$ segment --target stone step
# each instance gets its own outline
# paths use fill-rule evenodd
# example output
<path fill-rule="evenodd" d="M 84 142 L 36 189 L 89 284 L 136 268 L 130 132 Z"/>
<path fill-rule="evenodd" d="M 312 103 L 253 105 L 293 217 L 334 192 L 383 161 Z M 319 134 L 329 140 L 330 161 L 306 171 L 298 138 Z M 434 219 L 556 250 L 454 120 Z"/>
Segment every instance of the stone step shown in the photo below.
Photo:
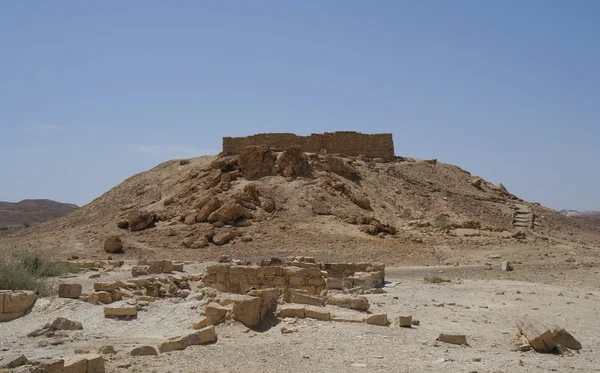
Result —
<path fill-rule="evenodd" d="M 531 227 L 531 223 L 527 224 L 528 223 L 514 223 L 516 224 L 512 224 L 516 227 L 525 227 L 529 228 Z"/>
<path fill-rule="evenodd" d="M 516 210 L 515 215 L 532 215 L 534 214 L 530 211 L 528 212 L 522 211 L 517 211 Z"/>

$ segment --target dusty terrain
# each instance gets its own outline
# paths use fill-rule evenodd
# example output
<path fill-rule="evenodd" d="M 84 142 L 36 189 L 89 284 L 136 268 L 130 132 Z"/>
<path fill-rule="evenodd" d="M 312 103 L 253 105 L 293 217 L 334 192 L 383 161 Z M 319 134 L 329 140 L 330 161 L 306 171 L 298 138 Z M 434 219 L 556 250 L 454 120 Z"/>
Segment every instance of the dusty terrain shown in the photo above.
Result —
<path fill-rule="evenodd" d="M 84 272 L 57 282 L 81 283 L 88 292 L 96 281 L 129 280 L 132 266 L 139 259 L 187 260 L 184 274 L 203 274 L 207 265 L 225 254 L 234 258 L 253 261 L 292 255 L 314 256 L 318 262 L 385 262 L 387 280 L 400 282 L 378 294 L 367 294 L 372 313 L 385 312 L 393 323 L 389 326 L 297 319 L 272 320 L 270 325 L 252 330 L 232 320 L 216 327 L 218 342 L 154 356 L 131 356 L 127 353 L 137 345 L 158 343 L 166 338 L 188 332 L 201 313 L 202 300 L 168 298 L 149 303 L 135 320 L 104 319 L 102 306 L 55 296 L 39 299 L 30 314 L 8 323 L 0 323 L 1 349 L 11 353 L 24 353 L 29 359 L 72 355 L 76 348 L 95 352 L 102 346 L 113 345 L 118 353 L 105 356 L 107 372 L 228 372 L 244 370 L 250 372 L 345 372 L 351 371 L 375 372 L 497 372 L 600 371 L 598 327 L 594 315 L 600 304 L 600 235 L 597 229 L 545 207 L 519 199 L 502 186 L 489 183 L 453 165 L 399 157 L 390 163 L 357 157 L 332 157 L 321 153 L 287 157 L 261 150 L 252 170 L 237 156 L 170 161 L 130 178 L 87 205 L 66 216 L 1 238 L 0 243 L 6 252 L 35 248 L 55 259 L 105 260 L 109 257 L 125 261 L 124 266 L 106 271 Z M 526 316 L 567 329 L 584 347 L 572 357 L 517 351 L 517 321 Z M 60 316 L 83 323 L 83 331 L 58 332 L 54 337 L 25 337 L 29 333 Z M 466 334 L 468 348 L 435 341 L 443 332 Z M 109 235 L 118 235 L 123 243 L 123 252 L 105 253 L 104 242 Z M 408 329 L 397 327 L 396 318 L 410 313 L 421 325 Z M 425 276 L 438 276 L 451 282 L 437 284 L 425 283 Z M 507 273 L 499 269 L 501 261 L 511 262 L 515 269 Z M 328 306 L 332 312 L 359 313 Z M 282 334 L 281 327 L 294 328 L 294 333 Z M 193 282 L 192 291 L 199 291 L 203 283 Z M 203 210 L 215 203 L 207 215 Z"/>
<path fill-rule="evenodd" d="M 186 350 L 153 356 L 129 356 L 128 352 L 135 346 L 158 343 L 165 338 L 192 331 L 191 323 L 199 318 L 199 301 L 159 300 L 146 306 L 136 319 L 127 321 L 104 319 L 101 307 L 78 300 L 51 298 L 40 299 L 30 314 L 9 323 L 0 323 L 0 333 L 3 337 L 0 348 L 12 353 L 25 353 L 30 359 L 73 355 L 75 348 L 94 351 L 103 346 L 112 345 L 118 353 L 106 356 L 106 372 L 231 372 L 235 371 L 328 372 L 366 371 L 395 372 L 433 372 L 442 369 L 449 372 L 531 372 L 568 371 L 591 372 L 600 370 L 598 326 L 591 312 L 600 306 L 598 267 L 575 269 L 553 261 L 558 265 L 550 271 L 538 266 L 516 265 L 513 272 L 501 272 L 495 264 L 491 270 L 481 266 L 397 267 L 387 269 L 387 279 L 400 283 L 381 294 L 367 295 L 373 313 L 386 312 L 391 320 L 400 315 L 412 314 L 421 324 L 410 329 L 400 328 L 396 325 L 383 326 L 302 319 L 283 319 L 263 329 L 251 330 L 236 322 L 227 322 L 217 327 L 218 342 L 203 346 L 190 346 Z M 516 322 L 526 316 L 560 325 L 573 334 L 583 344 L 583 349 L 573 357 L 515 351 L 517 330 Z M 83 323 L 83 331 L 58 332 L 54 337 L 26 337 L 27 334 L 60 316 Z M 99 279 L 88 279 L 90 272 L 59 281 L 82 283 L 89 292 L 93 281 L 105 281 L 129 278 L 130 265 L 125 264 L 122 268 L 102 273 Z M 470 347 L 464 347 L 436 342 L 436 337 L 442 332 L 466 334 Z M 426 284 L 422 278 L 432 275 L 441 276 L 453 282 L 443 284 Z M 185 272 L 202 272 L 204 264 L 188 264 Z M 566 274 L 570 281 L 553 281 L 549 274 Z M 295 328 L 295 333 L 281 334 L 282 326 Z M 346 310 L 346 314 L 359 313 Z"/>

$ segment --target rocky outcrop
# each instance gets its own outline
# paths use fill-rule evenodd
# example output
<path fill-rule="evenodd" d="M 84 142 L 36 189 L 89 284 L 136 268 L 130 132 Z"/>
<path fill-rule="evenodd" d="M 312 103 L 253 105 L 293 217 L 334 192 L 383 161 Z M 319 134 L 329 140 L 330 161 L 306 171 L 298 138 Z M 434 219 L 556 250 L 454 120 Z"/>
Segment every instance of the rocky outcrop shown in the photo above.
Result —
<path fill-rule="evenodd" d="M 211 213 L 218 209 L 220 205 L 220 200 L 216 197 L 211 197 L 201 208 L 197 215 L 196 216 L 196 222 L 204 222 L 207 220 Z"/>
<path fill-rule="evenodd" d="M 207 220 L 212 223 L 217 222 L 221 222 L 225 224 L 231 224 L 238 220 L 243 219 L 251 219 L 253 216 L 251 212 L 243 206 L 233 200 L 229 200 L 219 208 L 213 212 L 208 216 Z"/>
<path fill-rule="evenodd" d="M 349 180 L 356 180 L 360 179 L 359 175 L 357 170 L 341 158 L 330 154 L 328 154 L 325 161 L 322 165 L 323 170 L 334 173 L 343 177 Z"/>
<path fill-rule="evenodd" d="M 130 231 L 140 231 L 147 228 L 151 226 L 151 225 L 156 219 L 156 214 L 150 212 L 144 211 L 135 211 L 130 214 L 127 220 Z"/>

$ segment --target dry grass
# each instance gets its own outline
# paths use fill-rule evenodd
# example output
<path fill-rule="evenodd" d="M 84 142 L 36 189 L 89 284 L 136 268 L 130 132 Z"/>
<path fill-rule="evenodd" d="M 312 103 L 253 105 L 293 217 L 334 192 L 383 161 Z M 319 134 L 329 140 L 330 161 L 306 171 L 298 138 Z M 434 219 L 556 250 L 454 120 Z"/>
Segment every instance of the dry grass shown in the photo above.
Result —
<path fill-rule="evenodd" d="M 424 279 L 425 283 L 438 284 L 442 283 L 451 282 L 451 280 L 446 279 L 436 276 L 433 276 L 429 277 L 425 277 Z"/>
<path fill-rule="evenodd" d="M 7 255 L 0 257 L 0 290 L 30 290 L 37 291 L 45 295 L 52 293 L 52 283 L 47 279 L 54 277 L 77 271 L 77 269 L 64 262 L 51 261 L 44 258 L 37 252 L 29 251 L 24 251 Z"/>

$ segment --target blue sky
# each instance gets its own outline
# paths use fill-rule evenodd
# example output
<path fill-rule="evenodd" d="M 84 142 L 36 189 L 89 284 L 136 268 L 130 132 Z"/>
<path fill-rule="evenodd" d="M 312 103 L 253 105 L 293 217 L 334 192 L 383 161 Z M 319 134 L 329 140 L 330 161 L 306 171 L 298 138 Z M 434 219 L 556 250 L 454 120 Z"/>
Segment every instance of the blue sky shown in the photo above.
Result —
<path fill-rule="evenodd" d="M 218 153 L 222 136 L 238 136 L 261 132 L 294 132 L 300 134 L 339 130 L 393 133 L 397 155 L 430 158 L 455 164 L 494 183 L 502 182 L 513 194 L 555 208 L 600 209 L 600 6 L 599 1 L 447 1 L 176 1 L 0 1 L 0 200 L 15 201 L 26 198 L 47 198 L 84 205 L 131 175 L 169 159 Z"/>

